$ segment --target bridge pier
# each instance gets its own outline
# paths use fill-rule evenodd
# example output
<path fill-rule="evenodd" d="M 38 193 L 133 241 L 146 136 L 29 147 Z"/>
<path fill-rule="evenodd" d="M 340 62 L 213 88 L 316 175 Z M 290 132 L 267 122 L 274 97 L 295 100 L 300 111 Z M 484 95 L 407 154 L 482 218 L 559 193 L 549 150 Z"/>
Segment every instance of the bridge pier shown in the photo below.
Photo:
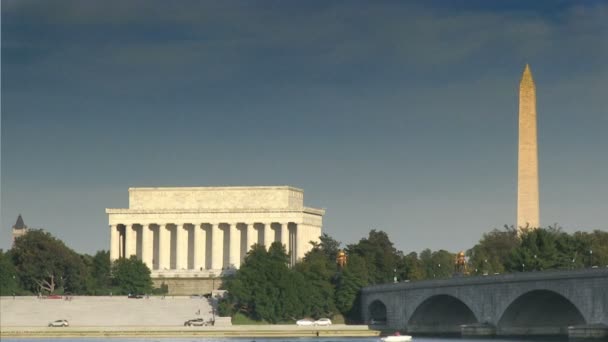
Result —
<path fill-rule="evenodd" d="M 572 326 L 568 327 L 568 336 L 570 341 L 578 341 L 601 340 L 608 340 L 608 325 L 602 324 L 591 324 L 589 325 L 584 325 Z"/>
<path fill-rule="evenodd" d="M 442 335 L 459 336 L 461 333 L 461 329 L 459 325 L 445 324 L 426 324 L 428 325 L 420 324 L 414 325 L 408 325 L 406 330 L 408 334 L 423 335 Z"/>
<path fill-rule="evenodd" d="M 467 324 L 461 326 L 461 337 L 492 337 L 496 335 L 496 329 L 494 325 L 487 323 L 478 323 L 474 324 Z"/>

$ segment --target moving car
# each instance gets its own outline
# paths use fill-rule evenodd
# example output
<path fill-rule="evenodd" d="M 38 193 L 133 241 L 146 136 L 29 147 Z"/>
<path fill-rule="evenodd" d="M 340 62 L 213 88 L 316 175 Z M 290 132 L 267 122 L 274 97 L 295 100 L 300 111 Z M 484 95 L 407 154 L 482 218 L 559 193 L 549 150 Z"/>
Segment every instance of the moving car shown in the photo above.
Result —
<path fill-rule="evenodd" d="M 332 325 L 332 321 L 328 318 L 320 318 L 314 322 L 314 325 L 321 326 L 327 326 Z"/>
<path fill-rule="evenodd" d="M 196 318 L 184 322 L 184 326 L 206 326 L 213 325 L 213 323 L 211 320 L 207 321 L 201 318 Z"/>
<path fill-rule="evenodd" d="M 296 325 L 299 326 L 311 326 L 315 325 L 315 322 L 313 320 L 309 319 L 301 319 L 297 321 L 296 320 Z"/>
<path fill-rule="evenodd" d="M 48 326 L 49 327 L 68 327 L 69 325 L 68 321 L 64 319 L 60 319 L 62 320 L 57 320 L 49 323 Z"/>
<path fill-rule="evenodd" d="M 130 294 L 129 293 L 128 298 L 135 299 L 140 299 L 144 298 L 143 295 Z"/>

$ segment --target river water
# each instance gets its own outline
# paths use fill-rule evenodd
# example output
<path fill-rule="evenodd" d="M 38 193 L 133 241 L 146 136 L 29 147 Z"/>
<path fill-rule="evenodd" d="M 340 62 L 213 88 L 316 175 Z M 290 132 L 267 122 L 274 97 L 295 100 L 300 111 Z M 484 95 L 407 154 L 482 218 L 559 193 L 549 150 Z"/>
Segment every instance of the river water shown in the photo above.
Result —
<path fill-rule="evenodd" d="M 380 338 L 336 338 L 328 338 L 320 337 L 318 338 L 56 338 L 48 339 L 40 338 L 32 339 L 14 338 L 2 339 L 2 342 L 39 342 L 43 341 L 64 342 L 379 342 Z M 567 341 L 567 338 L 560 339 L 550 338 L 536 338 L 532 339 L 514 338 L 496 338 L 488 339 L 474 338 L 476 339 L 433 337 L 414 337 L 413 342 L 521 342 L 523 341 L 546 342 Z"/>

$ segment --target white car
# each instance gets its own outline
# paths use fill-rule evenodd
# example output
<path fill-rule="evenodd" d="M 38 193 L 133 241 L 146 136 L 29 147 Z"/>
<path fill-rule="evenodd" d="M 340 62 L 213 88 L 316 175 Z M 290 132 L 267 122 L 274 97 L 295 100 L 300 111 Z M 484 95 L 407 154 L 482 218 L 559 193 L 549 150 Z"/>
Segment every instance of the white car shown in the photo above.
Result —
<path fill-rule="evenodd" d="M 299 326 L 311 326 L 315 325 L 315 322 L 313 320 L 307 319 L 301 319 L 297 321 L 296 320 L 296 325 Z"/>
<path fill-rule="evenodd" d="M 50 322 L 48 325 L 48 327 L 68 327 L 69 325 L 68 321 L 66 320 L 55 320 L 57 321 Z"/>
<path fill-rule="evenodd" d="M 320 318 L 320 319 L 315 321 L 314 324 L 314 325 L 321 326 L 328 326 L 332 325 L 332 321 L 328 318 Z"/>

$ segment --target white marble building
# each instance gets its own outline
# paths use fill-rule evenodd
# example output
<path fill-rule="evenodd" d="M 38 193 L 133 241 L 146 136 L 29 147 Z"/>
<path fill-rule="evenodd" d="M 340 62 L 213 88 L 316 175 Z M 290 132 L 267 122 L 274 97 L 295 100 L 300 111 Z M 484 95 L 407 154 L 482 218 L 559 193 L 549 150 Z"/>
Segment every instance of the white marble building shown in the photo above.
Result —
<path fill-rule="evenodd" d="M 286 186 L 266 186 L 262 187 L 176 187 L 154 188 L 129 188 L 129 209 L 105 209 L 109 216 L 110 236 L 110 259 L 135 255 L 148 265 L 154 277 L 201 277 L 218 275 L 227 270 L 238 268 L 251 246 L 255 243 L 267 246 L 276 241 L 283 243 L 293 263 L 311 249 L 310 241 L 320 241 L 324 209 L 304 207 L 302 189 Z"/>

